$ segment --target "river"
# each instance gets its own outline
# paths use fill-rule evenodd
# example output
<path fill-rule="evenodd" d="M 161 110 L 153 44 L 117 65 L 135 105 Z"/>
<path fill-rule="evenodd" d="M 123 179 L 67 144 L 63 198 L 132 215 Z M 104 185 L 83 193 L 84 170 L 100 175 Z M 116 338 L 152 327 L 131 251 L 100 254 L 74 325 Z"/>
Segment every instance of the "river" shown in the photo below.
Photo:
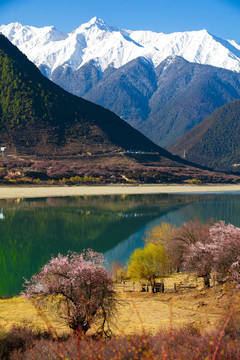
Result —
<path fill-rule="evenodd" d="M 0 200 L 0 296 L 13 296 L 19 294 L 22 289 L 23 278 L 29 279 L 33 273 L 37 272 L 49 260 L 51 256 L 55 256 L 59 253 L 66 254 L 68 250 L 79 252 L 89 247 L 104 254 L 110 266 L 114 260 L 126 265 L 127 260 L 135 248 L 143 246 L 146 234 L 155 226 L 165 222 L 169 222 L 178 226 L 182 223 L 194 219 L 205 222 L 210 218 L 215 221 L 222 220 L 240 227 L 240 192 L 224 194 L 178 194 L 144 195 L 100 196 L 57 198 L 24 199 L 8 200 Z"/>

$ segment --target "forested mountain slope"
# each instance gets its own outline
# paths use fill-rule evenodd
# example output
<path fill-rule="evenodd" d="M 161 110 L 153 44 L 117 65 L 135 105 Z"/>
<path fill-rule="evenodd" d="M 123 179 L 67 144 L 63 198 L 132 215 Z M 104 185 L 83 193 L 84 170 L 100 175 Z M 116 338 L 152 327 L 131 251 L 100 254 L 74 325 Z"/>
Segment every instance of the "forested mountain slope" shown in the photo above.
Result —
<path fill-rule="evenodd" d="M 171 146 L 170 145 L 169 150 L 176 154 L 182 155 L 184 151 L 188 160 L 196 162 L 205 166 L 212 167 L 217 170 L 238 171 L 240 170 L 240 99 L 238 99 L 225 105 L 218 109 L 201 123 L 188 132 Z"/>

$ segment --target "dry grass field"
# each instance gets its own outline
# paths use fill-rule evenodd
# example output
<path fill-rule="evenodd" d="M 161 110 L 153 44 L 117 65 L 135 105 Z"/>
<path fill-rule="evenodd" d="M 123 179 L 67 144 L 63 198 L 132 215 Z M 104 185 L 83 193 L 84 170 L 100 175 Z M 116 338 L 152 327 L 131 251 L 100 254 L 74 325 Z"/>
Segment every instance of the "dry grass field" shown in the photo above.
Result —
<path fill-rule="evenodd" d="M 178 328 L 190 324 L 202 330 L 214 327 L 225 318 L 233 307 L 235 312 L 240 312 L 240 295 L 239 291 L 235 291 L 229 286 L 213 286 L 209 289 L 204 289 L 202 280 L 194 277 L 183 274 L 175 274 L 172 276 L 164 279 L 165 289 L 165 293 L 142 293 L 136 284 L 124 285 L 121 289 L 119 284 L 119 291 L 118 296 L 123 302 L 123 306 L 119 306 L 119 311 L 111 326 L 114 333 L 119 334 L 129 334 L 145 332 L 147 334 L 155 334 L 161 329 L 169 329 L 169 327 Z M 182 284 L 182 289 L 178 292 L 174 292 L 174 283 Z M 188 285 L 195 285 L 197 289 L 189 289 Z"/>
<path fill-rule="evenodd" d="M 146 293 L 140 292 L 140 284 L 131 282 L 115 286 L 120 303 L 117 314 L 111 321 L 110 326 L 115 335 L 127 335 L 136 333 L 155 334 L 161 329 L 172 327 L 175 328 L 191 324 L 202 330 L 206 328 L 215 327 L 221 319 L 225 317 L 233 306 L 236 311 L 240 311 L 240 293 L 224 286 L 214 286 L 207 290 L 203 289 L 201 279 L 196 284 L 196 278 L 181 274 L 177 274 L 168 278 L 164 279 L 166 293 Z M 2 335 L 10 330 L 13 325 L 29 326 L 35 329 L 42 329 L 51 326 L 53 330 L 60 334 L 70 332 L 64 324 L 63 320 L 59 319 L 56 313 L 50 309 L 42 313 L 24 298 L 17 297 L 10 299 L 4 299 L 0 300 L 0 327 Z M 174 283 L 182 283 L 182 286 L 192 284 L 199 286 L 195 289 L 183 289 L 178 292 L 174 292 Z"/>

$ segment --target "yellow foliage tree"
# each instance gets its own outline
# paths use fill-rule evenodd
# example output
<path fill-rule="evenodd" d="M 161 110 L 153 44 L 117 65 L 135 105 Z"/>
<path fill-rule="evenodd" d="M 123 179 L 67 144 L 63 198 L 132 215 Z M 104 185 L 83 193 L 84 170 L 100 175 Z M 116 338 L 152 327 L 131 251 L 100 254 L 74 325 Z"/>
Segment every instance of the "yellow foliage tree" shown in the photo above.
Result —
<path fill-rule="evenodd" d="M 117 282 L 121 282 L 127 278 L 127 274 L 126 267 L 125 267 L 120 263 L 116 261 L 112 263 L 111 268 L 111 273 L 113 280 Z"/>
<path fill-rule="evenodd" d="M 146 244 L 151 243 L 158 245 L 158 244 L 166 246 L 169 239 L 172 233 L 176 226 L 169 223 L 164 222 L 160 224 L 162 225 L 158 225 L 153 228 L 152 229 L 151 231 L 147 233 L 145 240 Z"/>
<path fill-rule="evenodd" d="M 129 260 L 127 269 L 129 274 L 131 278 L 136 279 L 143 279 L 147 280 L 150 284 L 152 288 L 152 292 L 154 292 L 155 284 L 155 279 L 160 275 L 168 273 L 169 269 L 169 262 L 167 254 L 165 248 L 161 245 L 156 245 L 152 243 L 148 243 L 143 249 L 135 249 Z"/>

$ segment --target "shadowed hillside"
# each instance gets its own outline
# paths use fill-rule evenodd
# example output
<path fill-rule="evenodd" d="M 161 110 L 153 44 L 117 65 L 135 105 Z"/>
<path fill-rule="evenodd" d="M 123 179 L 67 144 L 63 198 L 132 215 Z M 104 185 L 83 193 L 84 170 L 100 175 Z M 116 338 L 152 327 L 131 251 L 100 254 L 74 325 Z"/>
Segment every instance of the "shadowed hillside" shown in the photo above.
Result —
<path fill-rule="evenodd" d="M 210 116 L 197 126 L 188 132 L 171 146 L 170 145 L 169 150 L 176 154 L 182 154 L 184 148 L 186 153 L 186 157 L 189 161 L 193 161 L 205 166 L 212 167 L 217 170 L 240 171 L 240 153 L 239 149 L 240 139 L 240 98 L 223 106 L 217 110 Z"/>

